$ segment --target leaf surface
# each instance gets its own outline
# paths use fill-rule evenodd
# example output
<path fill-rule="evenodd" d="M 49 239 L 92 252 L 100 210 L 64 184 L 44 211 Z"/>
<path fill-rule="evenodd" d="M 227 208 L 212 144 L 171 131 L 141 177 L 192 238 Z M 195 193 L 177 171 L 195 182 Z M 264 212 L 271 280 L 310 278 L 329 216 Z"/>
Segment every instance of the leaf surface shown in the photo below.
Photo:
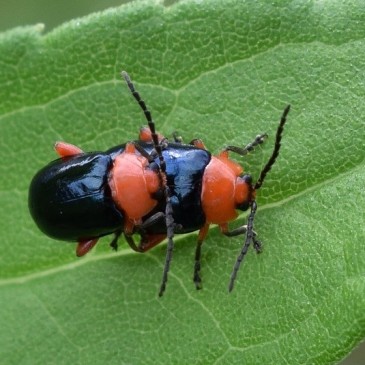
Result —
<path fill-rule="evenodd" d="M 364 125 L 365 7 L 362 3 L 287 1 L 243 4 L 235 1 L 181 2 L 168 8 L 157 1 L 131 4 L 70 22 L 44 36 L 40 26 L 18 28 L 0 35 L 0 229 L 2 233 L 0 264 L 0 358 L 11 364 L 49 363 L 140 364 L 332 364 L 344 357 L 365 335 L 365 269 L 364 228 L 365 130 Z M 242 238 L 226 239 L 213 227 L 203 247 L 202 269 L 204 289 L 196 292 L 192 280 L 196 233 L 177 237 L 167 290 L 163 299 L 157 297 L 166 249 L 164 244 L 143 255 L 131 252 L 123 243 L 117 253 L 109 252 L 107 237 L 85 259 L 74 258 L 74 245 L 53 241 L 40 233 L 29 216 L 27 205 L 28 186 L 35 172 L 55 157 L 52 147 L 53 141 L 62 140 L 76 144 L 86 151 L 102 150 L 137 137 L 138 127 L 146 122 L 119 75 L 122 69 L 127 70 L 150 108 L 159 130 L 167 136 L 177 129 L 185 140 L 201 138 L 212 152 L 217 153 L 225 144 L 244 146 L 259 133 L 267 132 L 271 138 L 262 147 L 244 159 L 237 159 L 255 178 L 270 155 L 278 120 L 286 104 L 292 105 L 282 144 L 281 154 L 258 194 L 259 209 L 255 222 L 255 228 L 264 244 L 264 253 L 256 256 L 251 249 L 241 268 L 233 293 L 228 295 L 227 286 L 232 267 L 242 245 Z M 243 224 L 247 215 L 241 215 L 235 224 Z"/>

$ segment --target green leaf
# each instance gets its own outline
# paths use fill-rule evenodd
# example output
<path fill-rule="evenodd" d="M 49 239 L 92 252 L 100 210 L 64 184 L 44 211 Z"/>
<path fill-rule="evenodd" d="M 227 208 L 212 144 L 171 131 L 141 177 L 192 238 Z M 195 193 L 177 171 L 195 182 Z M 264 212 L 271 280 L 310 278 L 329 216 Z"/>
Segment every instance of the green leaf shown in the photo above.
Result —
<path fill-rule="evenodd" d="M 365 66 L 365 5 L 361 2 L 327 2 L 285 1 L 240 2 L 232 1 L 182 1 L 168 8 L 160 2 L 135 3 L 70 22 L 44 36 L 41 26 L 18 28 L 0 35 L 0 230 L 2 234 L 0 265 L 0 359 L 7 364 L 333 364 L 342 358 L 365 337 L 365 269 L 364 230 L 365 128 L 364 78 Z M 196 233 L 177 237 L 167 290 L 163 298 L 157 298 L 166 246 L 162 245 L 143 255 L 135 254 L 123 243 L 118 253 L 110 252 L 107 237 L 84 259 L 74 258 L 75 245 L 56 242 L 40 233 L 28 214 L 27 190 L 34 172 L 56 157 L 51 147 L 54 141 L 63 140 L 76 144 L 85 150 L 102 150 L 137 137 L 139 126 L 145 123 L 143 116 L 119 75 L 122 68 L 129 72 L 152 112 L 159 130 L 166 136 L 177 129 L 186 141 L 201 137 L 209 149 L 216 153 L 226 144 L 243 146 L 264 130 L 271 137 L 264 146 L 239 162 L 256 178 L 271 152 L 278 120 L 286 103 L 293 105 L 282 143 L 281 154 L 258 194 L 259 209 L 254 226 L 265 246 L 261 256 L 250 251 L 241 267 L 234 291 L 229 296 L 227 287 L 232 267 L 243 243 L 242 237 L 227 239 L 213 226 L 203 247 L 202 270 L 204 289 L 196 292 L 192 280 Z M 239 225 L 246 221 L 244 214 L 234 224 Z"/>

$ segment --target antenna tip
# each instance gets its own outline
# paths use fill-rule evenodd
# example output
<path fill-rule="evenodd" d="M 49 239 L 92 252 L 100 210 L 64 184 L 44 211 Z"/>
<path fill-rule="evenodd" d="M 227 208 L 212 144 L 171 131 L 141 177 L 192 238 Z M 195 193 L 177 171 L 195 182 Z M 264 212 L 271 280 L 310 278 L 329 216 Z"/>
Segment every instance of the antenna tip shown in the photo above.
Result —
<path fill-rule="evenodd" d="M 127 72 L 123 70 L 121 73 L 121 75 L 125 80 L 126 82 L 130 82 L 130 78 Z"/>
<path fill-rule="evenodd" d="M 286 116 L 289 112 L 291 108 L 291 106 L 289 103 L 284 110 L 284 115 Z"/>

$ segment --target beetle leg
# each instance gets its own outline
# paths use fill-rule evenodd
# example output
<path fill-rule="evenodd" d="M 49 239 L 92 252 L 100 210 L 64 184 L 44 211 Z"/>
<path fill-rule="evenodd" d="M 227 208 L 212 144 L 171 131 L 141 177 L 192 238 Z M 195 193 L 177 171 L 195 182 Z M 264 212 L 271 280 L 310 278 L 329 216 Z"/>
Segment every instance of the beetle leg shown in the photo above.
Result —
<path fill-rule="evenodd" d="M 80 148 L 74 145 L 64 142 L 56 142 L 54 146 L 55 149 L 57 154 L 61 157 L 67 157 L 77 155 L 83 153 L 84 153 Z"/>
<path fill-rule="evenodd" d="M 150 163 L 154 162 L 155 159 L 159 157 L 159 155 L 157 151 L 156 150 L 152 150 L 149 156 L 149 160 L 152 162 Z M 161 151 L 166 149 L 168 147 L 168 143 L 167 139 L 164 139 L 160 144 Z"/>
<path fill-rule="evenodd" d="M 143 240 L 141 240 L 140 247 L 143 252 L 145 252 L 149 250 L 157 245 L 166 239 L 166 234 L 147 234 L 143 236 L 142 235 Z"/>
<path fill-rule="evenodd" d="M 83 241 L 79 241 L 76 250 L 76 255 L 79 257 L 83 256 L 89 252 L 96 244 L 98 242 L 98 238 L 96 238 L 92 239 Z"/>
<path fill-rule="evenodd" d="M 166 234 L 148 234 L 144 232 L 144 228 L 145 229 L 154 224 L 161 219 L 165 218 L 165 214 L 162 212 L 158 212 L 153 215 L 147 219 L 140 225 L 136 226 L 137 232 L 141 235 L 141 239 L 139 245 L 137 246 L 134 241 L 132 234 L 125 233 L 125 237 L 129 245 L 134 251 L 139 252 L 145 252 L 152 248 L 158 244 L 166 238 Z"/>
<path fill-rule="evenodd" d="M 194 146 L 200 149 L 202 149 L 207 150 L 207 149 L 202 140 L 198 139 L 193 139 L 189 144 Z"/>
<path fill-rule="evenodd" d="M 154 162 L 154 158 L 153 155 L 148 153 L 143 147 L 136 143 L 130 142 L 128 143 L 133 143 L 133 146 L 134 144 L 136 150 L 144 157 L 148 160 L 149 164 L 150 163 Z"/>
<path fill-rule="evenodd" d="M 166 255 L 163 273 L 162 280 L 159 292 L 159 296 L 161 297 L 165 291 L 168 278 L 168 274 L 172 257 L 174 245 L 173 239 L 174 235 L 174 230 L 175 224 L 174 226 L 173 212 L 170 197 L 170 191 L 167 185 L 165 183 L 165 190 L 166 208 L 165 212 L 166 232 L 167 239 L 168 239 Z"/>
<path fill-rule="evenodd" d="M 242 148 L 240 147 L 233 146 L 229 146 L 225 147 L 223 151 L 231 151 L 243 156 L 254 150 L 257 146 L 263 143 L 268 136 L 266 133 L 262 133 L 264 134 L 257 135 L 253 141 Z"/>
<path fill-rule="evenodd" d="M 114 237 L 110 244 L 110 247 L 115 251 L 119 250 L 118 249 L 118 241 L 122 233 L 122 230 L 120 229 L 115 232 L 114 233 Z"/>
<path fill-rule="evenodd" d="M 178 136 L 178 132 L 174 131 L 176 132 L 173 132 L 172 136 L 175 143 L 179 144 L 183 144 L 183 139 L 179 134 Z"/>
<path fill-rule="evenodd" d="M 139 136 L 139 140 L 143 142 L 153 142 L 152 134 L 150 129 L 146 126 L 144 126 L 140 128 Z M 172 136 L 175 143 L 183 144 L 183 138 L 180 136 L 179 136 L 177 132 L 173 132 Z M 168 139 L 163 136 L 163 135 L 157 132 L 158 140 L 161 142 Z"/>
<path fill-rule="evenodd" d="M 141 238 L 140 242 L 138 246 L 136 245 L 132 235 L 126 235 L 125 233 L 125 237 L 127 242 L 131 249 L 137 252 L 143 253 L 151 249 L 157 245 L 161 242 L 166 238 L 166 234 L 141 234 Z"/>
<path fill-rule="evenodd" d="M 126 240 L 131 249 L 137 252 L 144 252 L 139 248 L 140 247 L 136 245 L 132 235 L 126 234 L 124 234 Z"/>
<path fill-rule="evenodd" d="M 201 266 L 201 247 L 208 232 L 209 228 L 209 224 L 207 222 L 200 230 L 199 232 L 197 244 L 195 254 L 195 258 L 194 271 L 193 280 L 195 284 L 197 290 L 200 290 L 202 287 L 200 274 Z"/>
<path fill-rule="evenodd" d="M 244 225 L 236 228 L 230 231 L 229 232 L 228 224 L 221 224 L 220 227 L 222 234 L 223 234 L 228 237 L 234 237 L 240 235 L 246 234 L 247 230 L 247 225 Z M 257 253 L 261 253 L 262 251 L 262 243 L 256 238 L 257 234 L 254 230 L 253 233 L 252 239 L 254 248 Z"/>
<path fill-rule="evenodd" d="M 162 212 L 158 212 L 148 218 L 140 225 L 137 227 L 143 230 L 154 224 L 160 220 L 165 218 L 165 214 Z"/>
<path fill-rule="evenodd" d="M 159 169 L 159 166 L 155 163 L 155 159 L 158 158 L 158 154 L 156 150 L 153 150 L 150 154 L 141 146 L 137 143 L 129 142 L 131 145 L 132 143 L 135 148 L 141 155 L 142 156 L 146 158 L 150 164 L 149 168 L 155 168 Z M 166 148 L 167 146 L 167 140 L 163 140 L 161 144 L 161 146 L 162 150 Z"/>
<path fill-rule="evenodd" d="M 157 152 L 158 151 L 154 150 L 149 154 L 142 146 L 137 143 L 131 142 L 127 143 L 130 144 L 132 144 L 135 148 L 141 155 L 142 156 L 146 158 L 151 165 L 152 163 L 154 168 L 155 167 L 159 168 L 157 164 L 155 163 L 155 159 L 159 157 Z M 168 144 L 167 143 L 167 139 L 163 138 L 160 142 L 160 145 L 162 150 L 166 148 Z"/>

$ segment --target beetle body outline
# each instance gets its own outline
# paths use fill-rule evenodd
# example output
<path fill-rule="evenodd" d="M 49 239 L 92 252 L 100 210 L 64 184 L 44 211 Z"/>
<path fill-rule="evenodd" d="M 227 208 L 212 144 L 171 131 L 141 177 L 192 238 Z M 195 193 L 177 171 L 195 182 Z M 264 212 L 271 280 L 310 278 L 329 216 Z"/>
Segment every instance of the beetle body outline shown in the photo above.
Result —
<path fill-rule="evenodd" d="M 127 73 L 123 72 L 123 76 L 131 92 L 145 114 L 149 126 L 141 129 L 139 140 L 114 147 L 105 152 L 85 153 L 78 147 L 64 142 L 57 142 L 55 148 L 60 157 L 39 171 L 32 180 L 29 193 L 29 206 L 32 217 L 40 229 L 48 236 L 63 240 L 78 241 L 76 252 L 81 257 L 92 249 L 100 237 L 114 232 L 111 248 L 118 249 L 118 239 L 122 233 L 132 249 L 139 252 L 145 252 L 167 238 L 167 252 L 159 296 L 165 292 L 172 255 L 174 234 L 183 233 L 199 230 L 195 258 L 193 279 L 197 289 L 201 289 L 201 247 L 211 224 L 218 224 L 222 233 L 227 236 L 245 235 L 245 241 L 235 263 L 229 284 L 229 292 L 233 287 L 240 265 L 251 243 L 256 251 L 261 253 L 261 243 L 256 237 L 253 225 L 257 207 L 256 194 L 279 154 L 283 130 L 290 107 L 285 107 L 277 130 L 274 149 L 270 158 L 262 170 L 257 181 L 253 185 L 251 175 L 243 173 L 243 168 L 229 158 L 230 151 L 243 156 L 265 141 L 267 134 L 261 134 L 245 147 L 228 146 L 215 157 L 209 153 L 201 140 L 193 140 L 188 146 L 174 136 L 175 142 L 171 142 L 156 132 L 152 116 L 133 84 Z M 250 209 L 247 224 L 230 231 L 227 224 L 238 216 L 237 210 L 244 211 Z M 141 237 L 139 244 L 135 244 L 133 236 L 137 232 Z"/>

